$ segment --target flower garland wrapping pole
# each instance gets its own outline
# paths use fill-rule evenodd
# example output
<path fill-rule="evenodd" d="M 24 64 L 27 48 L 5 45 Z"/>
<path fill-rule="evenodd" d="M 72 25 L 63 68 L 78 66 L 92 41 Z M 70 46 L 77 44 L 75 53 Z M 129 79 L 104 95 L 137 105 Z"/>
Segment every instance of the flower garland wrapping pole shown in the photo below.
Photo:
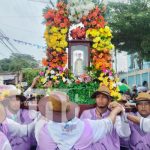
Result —
<path fill-rule="evenodd" d="M 68 45 L 67 38 L 68 40 L 68 31 L 70 24 L 70 22 L 68 18 L 68 12 L 66 8 L 66 4 L 63 2 L 59 2 L 57 5 L 57 9 L 48 9 L 44 14 L 45 21 L 46 25 L 46 29 L 44 35 L 45 41 L 46 39 L 47 47 L 48 47 L 46 53 L 47 58 L 44 58 L 42 62 L 45 67 L 46 67 L 45 71 L 41 77 L 41 80 L 43 84 L 44 84 L 50 80 L 54 82 L 50 82 L 54 84 L 56 83 L 58 84 L 60 79 L 64 80 L 64 69 L 67 63 L 67 56 L 66 49 Z"/>
<path fill-rule="evenodd" d="M 86 29 L 86 34 L 87 38 L 92 39 L 92 43 L 91 54 L 92 60 L 91 62 L 95 69 L 101 71 L 99 79 L 100 83 L 100 85 L 103 85 L 108 86 L 111 92 L 111 96 L 115 98 L 116 99 L 120 99 L 121 96 L 119 92 L 119 88 L 117 86 L 118 78 L 114 77 L 113 68 L 112 70 L 111 54 L 111 50 L 114 49 L 114 45 L 111 43 L 112 35 L 110 28 L 107 26 L 105 25 L 107 24 L 99 8 L 97 6 L 92 10 L 91 10 L 87 16 L 83 16 L 81 20 L 87 30 Z"/>

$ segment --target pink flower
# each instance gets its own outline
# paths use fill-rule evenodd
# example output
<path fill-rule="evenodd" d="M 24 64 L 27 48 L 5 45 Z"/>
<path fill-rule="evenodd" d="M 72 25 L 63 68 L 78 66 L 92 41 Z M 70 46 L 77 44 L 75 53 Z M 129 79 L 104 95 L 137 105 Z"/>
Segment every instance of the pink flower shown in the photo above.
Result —
<path fill-rule="evenodd" d="M 109 71 L 106 69 L 101 70 L 105 73 L 107 73 Z"/>
<path fill-rule="evenodd" d="M 39 76 L 44 76 L 44 72 L 41 71 L 39 74 L 41 75 Z"/>
<path fill-rule="evenodd" d="M 110 70 L 109 75 L 110 76 L 112 76 L 112 72 Z"/>

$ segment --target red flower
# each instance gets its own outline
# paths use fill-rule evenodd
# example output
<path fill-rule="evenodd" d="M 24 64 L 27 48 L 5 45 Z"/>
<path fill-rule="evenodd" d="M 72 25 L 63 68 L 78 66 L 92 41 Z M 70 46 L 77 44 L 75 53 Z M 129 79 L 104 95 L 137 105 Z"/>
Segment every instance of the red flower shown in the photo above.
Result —
<path fill-rule="evenodd" d="M 76 84 L 80 84 L 81 83 L 80 80 L 76 80 L 76 82 L 75 80 Z"/>
<path fill-rule="evenodd" d="M 85 28 L 77 27 L 77 28 L 72 30 L 71 33 L 71 37 L 74 39 L 84 39 L 86 34 Z"/>

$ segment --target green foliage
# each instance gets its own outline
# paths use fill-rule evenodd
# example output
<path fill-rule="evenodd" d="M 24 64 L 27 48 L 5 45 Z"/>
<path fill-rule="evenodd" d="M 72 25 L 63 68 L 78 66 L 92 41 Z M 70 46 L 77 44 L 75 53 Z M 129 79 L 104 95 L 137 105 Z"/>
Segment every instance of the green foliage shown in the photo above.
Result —
<path fill-rule="evenodd" d="M 36 60 L 31 56 L 26 54 L 22 54 L 14 53 L 9 57 L 11 58 L 7 58 L 0 60 L 0 65 L 1 63 L 0 70 L 2 72 L 6 72 L 4 71 L 10 72 L 14 72 L 21 71 L 23 67 L 24 68 L 34 68 L 38 66 L 38 64 Z"/>
<path fill-rule="evenodd" d="M 72 84 L 68 91 L 68 95 L 70 96 L 71 101 L 72 101 L 78 104 L 94 104 L 95 102 L 92 98 L 91 100 L 91 96 L 93 93 L 94 92 L 98 89 L 99 83 L 97 82 L 90 82 L 86 84 L 85 83 L 75 84 L 77 83 Z"/>
<path fill-rule="evenodd" d="M 28 83 L 28 85 L 31 85 L 33 81 L 34 78 L 39 75 L 39 71 L 41 70 L 37 69 L 28 68 L 24 69 L 23 68 L 22 74 L 23 72 L 23 81 Z"/>
<path fill-rule="evenodd" d="M 74 102 L 78 104 L 94 104 L 95 102 L 92 98 L 91 100 L 91 95 L 97 90 L 99 86 L 99 82 L 95 81 L 96 82 L 92 81 L 94 82 L 82 83 L 83 82 L 79 83 L 75 83 L 75 82 L 70 84 L 66 84 L 62 82 L 57 85 L 60 85 L 56 87 L 61 91 L 61 90 L 67 93 L 69 96 L 72 102 Z"/>
<path fill-rule="evenodd" d="M 118 50 L 123 51 L 121 50 L 126 51 L 130 54 L 136 53 L 138 54 L 139 64 L 139 68 L 142 69 L 142 66 L 141 66 L 143 59 L 148 60 L 150 60 L 150 58 L 148 54 L 150 53 L 150 43 L 149 41 L 150 37 L 149 33 L 150 29 L 150 10 L 149 6 L 148 1 L 144 0 L 131 0 L 130 3 L 110 3 L 108 7 L 109 11 L 109 16 L 108 21 L 114 32 L 113 35 L 114 37 L 113 42 Z M 120 44 L 123 43 L 125 44 Z"/>

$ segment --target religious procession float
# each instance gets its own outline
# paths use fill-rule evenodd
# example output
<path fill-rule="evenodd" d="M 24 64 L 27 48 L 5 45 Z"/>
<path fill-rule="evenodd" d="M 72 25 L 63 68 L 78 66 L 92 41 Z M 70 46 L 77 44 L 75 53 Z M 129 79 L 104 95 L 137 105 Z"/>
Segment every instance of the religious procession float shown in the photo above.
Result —
<path fill-rule="evenodd" d="M 119 80 L 116 75 L 112 67 L 112 53 L 114 46 L 111 42 L 112 36 L 112 32 L 109 26 L 104 17 L 104 14 L 106 7 L 100 4 L 96 4 L 92 2 L 92 0 L 73 0 L 66 4 L 62 1 L 57 4 L 56 8 L 45 8 L 43 13 L 44 19 L 44 23 L 46 27 L 45 31 L 44 36 L 47 46 L 46 53 L 46 57 L 42 61 L 44 68 L 40 73 L 40 88 L 49 88 L 49 91 L 54 90 L 61 90 L 65 92 L 70 96 L 71 100 L 79 104 L 93 104 L 94 102 L 90 97 L 93 92 L 100 86 L 98 85 L 104 85 L 109 87 L 112 97 L 116 100 L 120 99 L 120 96 L 118 84 L 117 84 Z"/>

